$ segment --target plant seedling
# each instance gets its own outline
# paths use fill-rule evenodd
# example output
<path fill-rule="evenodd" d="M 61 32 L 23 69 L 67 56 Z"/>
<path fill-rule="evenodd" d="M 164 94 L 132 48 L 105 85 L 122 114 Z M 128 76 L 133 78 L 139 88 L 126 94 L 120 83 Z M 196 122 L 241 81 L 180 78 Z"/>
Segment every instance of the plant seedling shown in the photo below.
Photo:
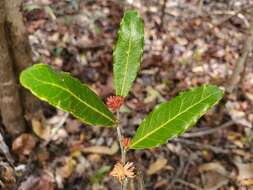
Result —
<path fill-rule="evenodd" d="M 128 162 L 126 155 L 127 151 L 134 149 L 146 149 L 160 146 L 164 144 L 169 140 L 174 138 L 182 134 L 193 126 L 198 120 L 202 116 L 223 97 L 223 90 L 213 85 L 205 84 L 201 86 L 179 94 L 178 96 L 169 101 L 156 106 L 154 109 L 141 123 L 132 139 L 125 138 L 121 131 L 120 121 L 120 108 L 124 103 L 124 101 L 128 94 L 139 70 L 144 46 L 144 25 L 142 20 L 137 12 L 130 10 L 125 13 L 120 25 L 117 42 L 113 52 L 113 72 L 114 76 L 115 96 L 108 97 L 106 105 L 103 102 L 90 88 L 68 73 L 55 71 L 45 64 L 36 64 L 25 70 L 21 73 L 20 80 L 21 84 L 39 98 L 58 108 L 70 113 L 81 120 L 83 123 L 94 126 L 100 126 L 116 128 L 118 139 L 121 149 L 121 159 L 114 167 L 110 174 L 115 177 L 120 181 L 122 190 L 126 190 L 128 185 L 128 180 L 135 177 L 135 170 L 133 162 Z"/>

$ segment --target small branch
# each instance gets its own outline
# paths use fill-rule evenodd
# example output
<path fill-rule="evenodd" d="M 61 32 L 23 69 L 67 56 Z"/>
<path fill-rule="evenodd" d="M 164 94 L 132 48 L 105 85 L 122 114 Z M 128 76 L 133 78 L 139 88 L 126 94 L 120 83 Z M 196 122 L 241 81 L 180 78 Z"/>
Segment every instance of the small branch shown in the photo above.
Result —
<path fill-rule="evenodd" d="M 189 187 L 196 190 L 203 190 L 203 189 L 194 184 L 190 183 L 180 179 L 176 179 L 175 182 L 177 182 Z"/>
<path fill-rule="evenodd" d="M 227 154 L 231 154 L 231 151 L 226 149 L 223 149 L 219 147 L 214 146 L 201 143 L 200 143 L 193 141 L 185 139 L 177 138 L 171 141 L 175 142 L 182 143 L 187 145 L 203 149 L 207 149 L 211 150 L 216 153 Z"/>
<path fill-rule="evenodd" d="M 245 40 L 242 51 L 242 55 L 240 57 L 237 62 L 233 73 L 226 86 L 226 89 L 228 93 L 232 93 L 232 92 L 236 87 L 238 83 L 240 80 L 240 75 L 244 68 L 246 64 L 249 53 L 252 51 L 253 47 L 253 21 L 252 19 L 250 26 L 249 35 Z"/>
<path fill-rule="evenodd" d="M 185 134 L 181 136 L 185 138 L 201 137 L 205 135 L 208 135 L 216 132 L 222 129 L 224 129 L 231 126 L 236 122 L 233 121 L 229 121 L 223 124 L 218 127 L 213 128 L 209 129 L 196 132 L 189 133 L 185 133 Z"/>
<path fill-rule="evenodd" d="M 13 165 L 14 163 L 14 161 L 9 151 L 9 149 L 5 142 L 3 137 L 1 133 L 0 134 L 0 151 L 2 151 L 2 152 L 5 156 L 9 163 Z"/>
<path fill-rule="evenodd" d="M 159 26 L 160 31 L 163 30 L 164 21 L 166 6 L 167 0 L 163 0 L 163 2 L 161 10 L 161 17 L 160 28 Z"/>
<path fill-rule="evenodd" d="M 145 190 L 143 178 L 141 170 L 139 169 L 137 174 L 138 186 L 138 190 Z"/>

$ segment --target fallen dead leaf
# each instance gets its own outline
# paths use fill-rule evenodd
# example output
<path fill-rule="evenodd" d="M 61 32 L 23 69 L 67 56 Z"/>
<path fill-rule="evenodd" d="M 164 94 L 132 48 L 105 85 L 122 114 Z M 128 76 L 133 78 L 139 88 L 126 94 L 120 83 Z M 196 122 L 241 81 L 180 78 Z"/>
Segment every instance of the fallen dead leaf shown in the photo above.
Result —
<path fill-rule="evenodd" d="M 222 163 L 217 162 L 213 162 L 211 163 L 203 164 L 198 167 L 198 169 L 200 173 L 210 171 L 214 171 L 224 176 L 227 176 L 228 172 L 227 171 L 221 164 Z"/>
<path fill-rule="evenodd" d="M 32 128 L 35 134 L 42 139 L 47 140 L 51 139 L 50 138 L 50 129 L 49 125 L 43 126 L 42 122 L 36 119 L 32 119 Z"/>
<path fill-rule="evenodd" d="M 199 172 L 200 172 L 203 177 L 203 184 L 206 190 L 207 189 L 218 189 L 226 185 L 229 181 L 227 177 L 228 173 L 228 172 L 222 164 L 218 162 L 210 162 L 212 163 L 203 164 L 198 167 Z"/>
<path fill-rule="evenodd" d="M 225 187 L 228 183 L 229 182 L 228 178 L 222 175 L 217 172 L 213 171 L 209 171 L 202 174 L 202 176 L 204 189 L 208 189 L 210 190 L 210 189 L 214 190 L 221 189 L 221 187 Z"/>
<path fill-rule="evenodd" d="M 118 151 L 119 147 L 117 143 L 114 143 L 111 148 L 104 146 L 96 146 L 84 147 L 81 151 L 85 153 L 103 154 L 106 155 L 113 155 Z"/>
<path fill-rule="evenodd" d="M 148 176 L 149 175 L 152 175 L 163 169 L 166 165 L 167 163 L 167 159 L 163 158 L 158 158 L 155 162 L 150 165 L 147 171 Z"/>
<path fill-rule="evenodd" d="M 253 178 L 249 179 L 245 179 L 241 181 L 240 180 L 240 184 L 243 186 L 245 186 L 249 187 L 249 185 L 252 189 L 253 187 L 252 188 L 253 184 Z M 249 188 L 249 190 L 250 190 L 250 189 Z"/>
<path fill-rule="evenodd" d="M 149 85 L 146 89 L 146 90 L 148 94 L 146 98 L 144 99 L 144 103 L 150 103 L 156 100 L 156 97 L 157 99 L 160 95 L 161 96 L 159 92 L 150 86 Z"/>
<path fill-rule="evenodd" d="M 35 138 L 32 135 L 27 133 L 24 133 L 22 134 L 14 140 L 13 144 L 12 145 L 12 149 L 15 153 L 25 155 L 29 155 L 32 151 L 33 147 L 34 148 L 36 144 Z"/>
<path fill-rule="evenodd" d="M 54 187 L 53 180 L 52 176 L 49 176 L 49 175 L 45 173 L 40 176 L 29 176 L 25 181 L 21 183 L 20 188 L 19 186 L 18 190 L 54 190 Z"/>
<path fill-rule="evenodd" d="M 0 161 L 0 182 L 1 180 L 3 184 L 1 185 L 0 183 L 0 190 L 2 185 L 3 187 L 11 189 L 11 188 L 15 183 L 16 182 L 15 173 L 11 166 L 7 163 Z"/>
<path fill-rule="evenodd" d="M 73 172 L 75 168 L 76 162 L 74 159 L 73 160 L 71 156 L 70 158 L 68 158 L 67 157 L 66 162 L 63 166 L 56 169 L 56 175 L 60 176 L 62 178 L 68 178 Z"/>
<path fill-rule="evenodd" d="M 247 120 L 246 116 L 247 116 L 245 112 L 241 110 L 239 109 L 241 109 L 239 103 L 230 101 L 228 101 L 225 106 L 226 106 L 226 108 L 233 121 L 235 121 L 235 123 L 251 128 L 252 126 L 252 124 Z"/>
<path fill-rule="evenodd" d="M 253 163 L 247 163 L 247 164 L 236 162 L 235 165 L 236 165 L 238 170 L 238 174 L 237 178 L 239 181 L 247 179 L 252 179 L 253 177 Z"/>

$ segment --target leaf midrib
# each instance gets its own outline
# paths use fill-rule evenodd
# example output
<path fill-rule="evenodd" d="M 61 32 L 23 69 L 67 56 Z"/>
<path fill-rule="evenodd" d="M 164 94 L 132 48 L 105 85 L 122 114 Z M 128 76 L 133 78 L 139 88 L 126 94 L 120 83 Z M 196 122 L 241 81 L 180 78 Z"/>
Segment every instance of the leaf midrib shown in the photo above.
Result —
<path fill-rule="evenodd" d="M 132 42 L 131 38 L 132 36 L 132 22 L 130 22 L 130 33 L 128 45 L 127 57 L 126 62 L 125 71 L 123 77 L 123 82 L 121 90 L 120 95 L 123 95 L 123 91 L 125 87 L 126 80 L 126 76 L 128 72 L 129 59 L 131 50 Z"/>
<path fill-rule="evenodd" d="M 114 123 L 114 120 L 113 120 L 109 117 L 92 106 L 86 102 L 81 99 L 73 93 L 66 88 L 66 89 L 54 83 L 50 83 L 39 79 L 33 75 L 30 74 L 30 76 L 31 76 L 36 80 L 39 82 L 49 85 L 62 89 L 62 90 L 67 92 L 78 100 L 82 103 L 86 105 L 88 107 L 94 111 L 98 113 L 104 117 L 108 119 Z"/>
<path fill-rule="evenodd" d="M 213 93 L 208 96 L 200 101 L 187 108 L 186 110 L 176 115 L 163 124 L 157 127 L 156 129 L 142 137 L 141 138 L 131 145 L 129 146 L 132 147 L 140 142 L 154 133 L 159 130 L 172 121 L 192 108 L 197 105 L 204 101 L 210 97 L 214 95 L 220 93 L 218 92 L 214 93 Z"/>

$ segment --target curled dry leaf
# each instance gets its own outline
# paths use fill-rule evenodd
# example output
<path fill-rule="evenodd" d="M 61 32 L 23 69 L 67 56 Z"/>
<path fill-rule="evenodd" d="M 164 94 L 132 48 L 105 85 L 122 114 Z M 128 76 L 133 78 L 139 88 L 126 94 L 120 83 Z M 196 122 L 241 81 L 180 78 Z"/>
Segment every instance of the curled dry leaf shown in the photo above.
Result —
<path fill-rule="evenodd" d="M 14 170 L 12 168 L 9 164 L 4 162 L 0 162 L 0 182 L 2 181 L 2 185 L 0 184 L 0 189 L 3 188 L 11 189 L 11 185 L 12 187 L 16 181 L 15 174 Z"/>
<path fill-rule="evenodd" d="M 163 169 L 166 165 L 167 163 L 167 159 L 163 158 L 158 158 L 155 162 L 150 165 L 147 171 L 148 176 L 149 175 L 152 175 Z"/>
<path fill-rule="evenodd" d="M 252 124 L 248 121 L 247 116 L 245 112 L 245 111 L 242 110 L 240 104 L 236 102 L 228 101 L 225 106 L 227 110 L 227 111 L 231 117 L 234 122 L 240 125 L 251 128 L 252 126 Z"/>
<path fill-rule="evenodd" d="M 113 155 L 117 152 L 119 148 L 117 143 L 114 143 L 111 148 L 104 146 L 96 146 L 84 147 L 82 150 L 82 152 L 87 153 L 104 154 L 105 155 Z"/>
<path fill-rule="evenodd" d="M 144 99 L 144 103 L 150 103 L 156 100 L 156 99 L 161 97 L 161 94 L 155 89 L 150 86 L 149 85 L 146 89 L 146 90 L 148 94 L 146 98 Z"/>
<path fill-rule="evenodd" d="M 73 172 L 75 168 L 76 164 L 76 161 L 70 157 L 71 158 L 67 158 L 65 164 L 63 166 L 56 169 L 56 175 L 57 175 L 64 179 L 65 178 L 71 177 L 70 176 Z"/>
<path fill-rule="evenodd" d="M 23 182 L 21 184 L 18 189 L 19 190 L 54 190 L 53 177 L 45 173 L 44 173 L 40 176 L 30 176 Z"/>
<path fill-rule="evenodd" d="M 214 171 L 224 176 L 226 176 L 228 173 L 226 169 L 220 164 L 222 163 L 216 162 L 210 162 L 212 163 L 203 164 L 198 167 L 198 169 L 200 173 L 203 172 Z"/>
<path fill-rule="evenodd" d="M 249 163 L 245 164 L 245 163 L 236 162 L 235 164 L 236 164 L 238 170 L 238 174 L 237 179 L 240 181 L 248 179 L 253 179 L 253 163 Z"/>
<path fill-rule="evenodd" d="M 35 138 L 32 135 L 27 133 L 23 133 L 23 134 L 16 138 L 13 143 L 12 145 L 12 149 L 15 153 L 25 155 L 29 155 L 32 151 L 33 147 L 34 148 L 36 144 Z"/>
<path fill-rule="evenodd" d="M 38 120 L 34 118 L 33 120 L 32 118 L 32 128 L 35 134 L 39 137 L 44 140 L 49 140 L 50 138 L 50 127 L 48 125 L 44 126 L 41 121 Z"/>
<path fill-rule="evenodd" d="M 207 189 L 218 189 L 226 185 L 227 185 L 228 181 L 229 181 L 227 177 L 228 173 L 228 172 L 222 164 L 218 162 L 210 162 L 212 163 L 203 164 L 198 167 L 199 172 L 202 174 L 203 178 L 203 184 L 206 190 Z"/>

